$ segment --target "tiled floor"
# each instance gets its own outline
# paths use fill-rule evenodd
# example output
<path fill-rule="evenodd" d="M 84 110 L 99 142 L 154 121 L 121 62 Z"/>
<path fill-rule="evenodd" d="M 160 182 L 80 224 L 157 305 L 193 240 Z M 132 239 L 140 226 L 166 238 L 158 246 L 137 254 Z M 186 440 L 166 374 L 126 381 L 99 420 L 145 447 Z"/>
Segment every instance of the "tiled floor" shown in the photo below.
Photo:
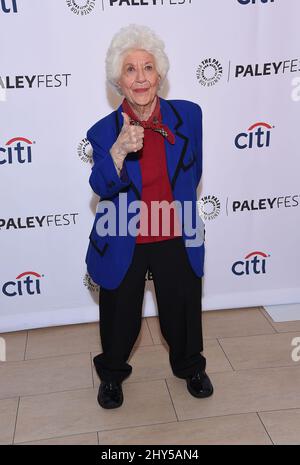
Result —
<path fill-rule="evenodd" d="M 214 395 L 207 399 L 197 399 L 188 394 L 185 381 L 173 376 L 169 363 L 167 346 L 161 335 L 157 317 L 144 318 L 140 335 L 131 355 L 129 362 L 133 367 L 132 375 L 123 382 L 124 402 L 120 408 L 113 410 L 103 410 L 96 401 L 99 380 L 92 364 L 92 357 L 101 351 L 98 324 L 94 323 L 40 329 L 2 334 L 6 341 L 8 362 L 0 362 L 1 373 L 0 394 L 0 444 L 166 444 L 300 444 L 300 362 L 294 362 L 291 357 L 293 337 L 300 337 L 300 322 L 274 323 L 261 307 L 252 308 L 204 312 L 203 320 L 207 369 L 215 388 Z"/>

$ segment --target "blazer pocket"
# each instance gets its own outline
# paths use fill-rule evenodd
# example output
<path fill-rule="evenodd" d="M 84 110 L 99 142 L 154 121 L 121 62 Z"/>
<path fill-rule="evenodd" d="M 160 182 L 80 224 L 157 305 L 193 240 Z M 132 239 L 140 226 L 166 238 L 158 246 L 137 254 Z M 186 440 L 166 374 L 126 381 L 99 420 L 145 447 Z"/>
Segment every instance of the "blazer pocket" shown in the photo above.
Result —
<path fill-rule="evenodd" d="M 97 252 L 103 257 L 107 249 L 109 244 L 108 245 L 107 237 L 102 237 L 97 234 L 95 227 L 93 227 L 89 237 L 90 242 Z"/>
<path fill-rule="evenodd" d="M 195 153 L 193 152 L 188 152 L 190 153 L 186 153 L 182 161 L 182 167 L 184 171 L 185 171 L 193 165 L 196 159 Z"/>

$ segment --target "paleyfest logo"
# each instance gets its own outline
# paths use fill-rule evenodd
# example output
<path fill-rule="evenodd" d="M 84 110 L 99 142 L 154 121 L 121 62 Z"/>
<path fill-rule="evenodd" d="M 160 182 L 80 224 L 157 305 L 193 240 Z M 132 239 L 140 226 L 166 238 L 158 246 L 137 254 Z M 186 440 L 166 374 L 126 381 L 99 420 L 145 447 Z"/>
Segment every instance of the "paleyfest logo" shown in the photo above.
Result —
<path fill-rule="evenodd" d="M 169 5 L 170 6 L 180 6 L 186 4 L 191 4 L 193 0 L 107 0 L 110 6 L 165 6 Z"/>
<path fill-rule="evenodd" d="M 8 281 L 3 284 L 2 288 L 2 292 L 5 296 L 10 297 L 20 296 L 27 295 L 34 295 L 41 294 L 40 281 L 44 275 L 38 273 L 33 271 L 25 271 L 17 276 L 14 281 Z"/>
<path fill-rule="evenodd" d="M 267 198 L 253 199 L 233 200 L 231 203 L 231 209 L 233 213 L 250 212 L 258 211 L 260 212 L 276 210 L 282 209 L 286 208 L 287 209 L 298 207 L 300 206 L 300 194 L 290 195 L 274 197 Z M 227 203 L 229 203 L 229 199 L 227 199 Z M 228 208 L 227 213 L 228 215 Z"/>
<path fill-rule="evenodd" d="M 288 59 L 275 62 L 243 64 L 239 64 L 235 66 L 235 70 L 234 75 L 235 78 L 260 77 L 283 75 L 290 73 L 300 72 L 300 58 L 295 58 L 293 59 Z"/>
<path fill-rule="evenodd" d="M 19 163 L 17 164 L 32 163 L 32 146 L 36 143 L 24 137 L 14 137 L 6 142 L 2 148 L 0 145 L 0 165 L 8 164 L 9 165 Z"/>
<path fill-rule="evenodd" d="M 246 276 L 254 274 L 266 274 L 266 259 L 271 256 L 261 251 L 253 251 L 245 256 L 244 260 L 239 260 L 235 262 L 232 266 L 232 272 L 237 276 Z"/>
<path fill-rule="evenodd" d="M 38 89 L 43 88 L 52 89 L 62 87 L 68 87 L 71 75 L 70 73 L 55 73 L 57 74 L 24 75 L 0 75 L 0 102 L 6 102 L 8 94 L 11 90 L 16 90 L 21 91 L 25 89 Z"/>
<path fill-rule="evenodd" d="M 36 215 L 20 217 L 12 217 L 6 218 L 0 217 L 0 231 L 5 230 L 9 231 L 12 230 L 22 230 L 32 228 L 37 228 L 37 229 L 54 226 L 55 227 L 59 227 L 72 226 L 77 224 L 77 216 L 80 214 L 78 213 L 66 213 L 42 215 Z"/>
<path fill-rule="evenodd" d="M 236 148 L 241 149 L 247 149 L 269 147 L 271 138 L 271 130 L 275 128 L 268 123 L 264 122 L 257 122 L 253 124 L 246 130 L 248 132 L 242 132 L 238 134 L 235 138 L 235 144 Z"/>

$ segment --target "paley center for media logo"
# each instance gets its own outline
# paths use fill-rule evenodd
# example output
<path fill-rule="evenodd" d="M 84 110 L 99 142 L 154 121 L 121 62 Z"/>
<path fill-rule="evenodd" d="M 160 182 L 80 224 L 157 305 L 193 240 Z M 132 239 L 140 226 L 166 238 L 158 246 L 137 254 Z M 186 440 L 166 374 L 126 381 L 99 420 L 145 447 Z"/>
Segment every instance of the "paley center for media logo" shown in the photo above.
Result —
<path fill-rule="evenodd" d="M 300 72 L 300 58 L 292 58 L 274 62 L 271 61 L 263 63 L 232 64 L 231 60 L 229 60 L 226 70 L 227 80 L 227 84 L 232 79 L 251 78 L 272 77 L 283 76 L 289 73 L 295 73 Z M 224 67 L 218 58 L 205 58 L 199 65 L 196 71 L 197 81 L 204 87 L 212 87 L 219 82 L 223 74 L 225 74 Z"/>
<path fill-rule="evenodd" d="M 172 7 L 187 5 L 191 5 L 194 0 L 100 0 L 66 0 L 66 4 L 69 9 L 73 13 L 78 16 L 85 16 L 95 11 L 97 6 L 104 11 L 111 7 L 117 8 L 118 7 L 163 7 L 167 6 Z"/>
<path fill-rule="evenodd" d="M 83 162 L 88 163 L 93 163 L 93 152 L 92 147 L 90 143 L 87 138 L 85 138 L 81 140 L 77 147 L 77 153 L 79 157 Z"/>
<path fill-rule="evenodd" d="M 100 288 L 99 285 L 94 282 L 90 276 L 89 273 L 87 273 L 84 275 L 83 282 L 84 285 L 89 291 L 94 292 L 99 292 Z"/>
<path fill-rule="evenodd" d="M 270 146 L 271 138 L 271 131 L 275 127 L 265 122 L 256 122 L 250 126 L 247 130 L 240 133 L 236 136 L 234 142 L 236 148 L 241 149 L 248 149 L 268 147 Z"/>
<path fill-rule="evenodd" d="M 16 13 L 18 12 L 17 5 L 17 0 L 0 0 L 0 12 L 7 13 Z"/>
<path fill-rule="evenodd" d="M 223 67 L 221 63 L 218 59 L 214 58 L 204 58 L 199 65 L 196 71 L 196 76 L 199 83 L 204 87 L 211 87 L 219 82 L 223 74 Z"/>
<path fill-rule="evenodd" d="M 71 12 L 79 16 L 85 16 L 95 10 L 94 9 L 96 4 L 96 0 L 67 0 L 65 1 Z"/>
<path fill-rule="evenodd" d="M 36 141 L 32 141 L 27 138 L 23 137 L 15 137 L 8 140 L 2 147 L 0 145 L 0 165 L 22 164 L 32 163 L 32 148 Z"/>
<path fill-rule="evenodd" d="M 93 281 L 88 272 L 86 272 L 85 276 L 84 274 L 83 282 L 84 286 L 91 292 L 101 292 L 100 286 Z M 148 269 L 145 276 L 145 282 L 149 281 L 153 281 L 153 277 L 152 272 L 150 269 Z"/>
<path fill-rule="evenodd" d="M 2 292 L 5 296 L 9 297 L 13 297 L 27 295 L 37 295 L 41 294 L 41 279 L 45 276 L 33 271 L 25 271 L 20 274 L 13 280 L 5 282 L 2 286 Z"/>
<path fill-rule="evenodd" d="M 262 274 L 266 274 L 266 269 L 267 259 L 271 256 L 261 251 L 254 251 L 249 253 L 242 259 L 238 260 L 234 262 L 231 268 L 232 273 L 237 276 L 245 276 Z"/>
<path fill-rule="evenodd" d="M 207 221 L 214 220 L 219 214 L 221 210 L 221 203 L 219 199 L 214 195 L 206 195 L 197 201 L 198 211 L 203 221 Z"/>

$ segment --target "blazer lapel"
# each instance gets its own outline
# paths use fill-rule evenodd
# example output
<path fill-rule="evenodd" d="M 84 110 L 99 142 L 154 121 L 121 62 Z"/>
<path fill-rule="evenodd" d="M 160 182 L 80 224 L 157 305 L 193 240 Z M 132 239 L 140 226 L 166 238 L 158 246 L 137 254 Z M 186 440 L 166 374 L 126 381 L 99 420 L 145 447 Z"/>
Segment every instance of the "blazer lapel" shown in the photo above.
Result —
<path fill-rule="evenodd" d="M 172 103 L 164 99 L 160 98 L 161 110 L 162 116 L 162 120 L 170 129 L 174 133 L 175 137 L 175 145 L 170 144 L 166 139 L 165 143 L 167 162 L 168 172 L 172 190 L 174 190 L 175 185 L 181 165 L 181 161 L 182 161 L 186 152 L 189 140 L 188 137 L 181 132 L 181 126 L 183 125 L 183 121 L 180 115 Z"/>

